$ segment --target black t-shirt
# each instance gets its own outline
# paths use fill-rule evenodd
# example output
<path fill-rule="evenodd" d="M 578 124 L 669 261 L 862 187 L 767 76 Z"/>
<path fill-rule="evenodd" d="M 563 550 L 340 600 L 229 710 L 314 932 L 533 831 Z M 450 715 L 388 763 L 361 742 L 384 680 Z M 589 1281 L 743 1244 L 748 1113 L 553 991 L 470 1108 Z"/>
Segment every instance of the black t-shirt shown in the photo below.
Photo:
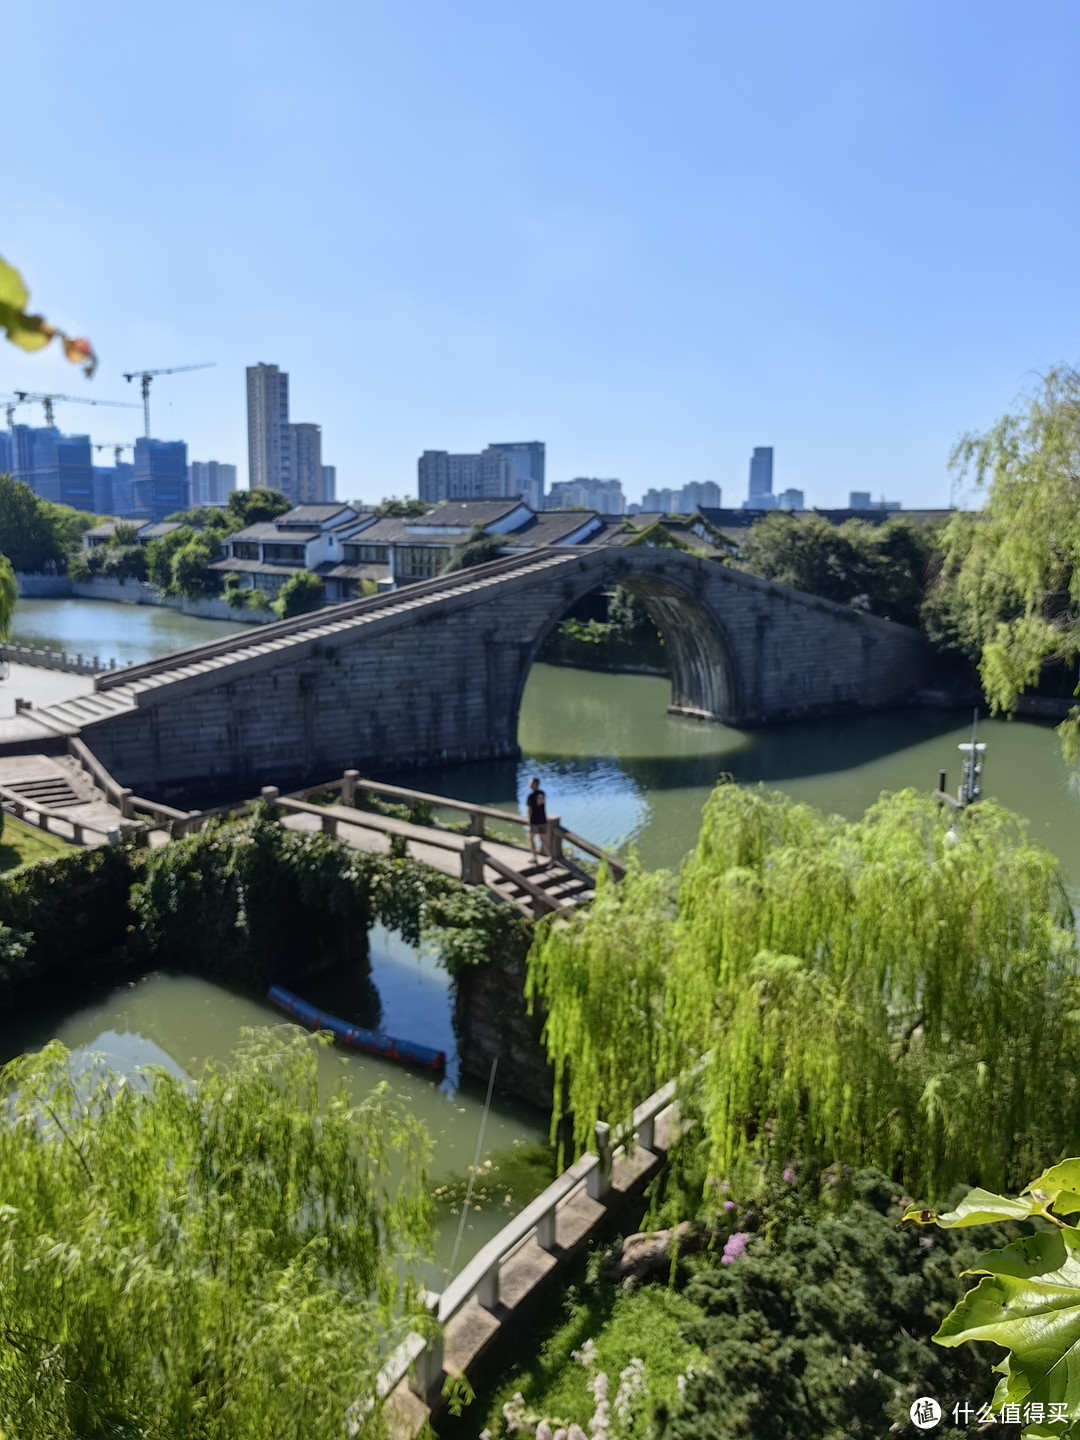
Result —
<path fill-rule="evenodd" d="M 542 790 L 530 791 L 526 801 L 527 810 L 530 826 L 537 826 L 546 824 L 546 796 Z"/>

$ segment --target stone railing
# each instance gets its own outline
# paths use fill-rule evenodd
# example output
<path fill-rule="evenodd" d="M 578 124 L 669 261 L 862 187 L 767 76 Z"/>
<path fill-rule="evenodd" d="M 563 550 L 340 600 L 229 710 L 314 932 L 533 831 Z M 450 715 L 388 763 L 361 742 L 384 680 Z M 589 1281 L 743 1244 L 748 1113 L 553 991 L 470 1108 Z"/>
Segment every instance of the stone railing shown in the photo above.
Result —
<path fill-rule="evenodd" d="M 490 1314 L 499 1315 L 504 1302 L 500 1298 L 505 1274 L 522 1248 L 532 1241 L 552 1259 L 532 1280 L 534 1290 L 558 1275 L 603 1227 L 612 1205 L 634 1182 L 638 1184 L 658 1173 L 664 1164 L 670 1140 L 678 1123 L 675 1080 L 661 1088 L 635 1109 L 628 1143 L 612 1146 L 610 1127 L 602 1121 L 596 1125 L 596 1151 L 584 1154 L 511 1221 L 470 1260 L 440 1294 L 428 1293 L 428 1307 L 440 1326 L 440 1336 L 426 1339 L 417 1333 L 410 1334 L 381 1369 L 377 1390 L 385 1398 L 407 1379 L 410 1390 L 429 1406 L 438 1407 L 443 1375 L 445 1329 L 473 1301 Z M 591 1218 L 578 1225 L 574 1245 L 560 1243 L 561 1218 L 584 1194 L 593 1204 Z M 514 1280 L 512 1305 L 523 1303 L 518 1276 Z"/>
<path fill-rule="evenodd" d="M 117 664 L 115 657 L 103 662 L 98 656 L 86 657 L 81 654 L 71 655 L 64 651 L 55 651 L 50 648 L 41 649 L 9 643 L 0 645 L 0 661 L 76 674 L 83 674 L 91 676 L 116 670 Z"/>
<path fill-rule="evenodd" d="M 114 846 L 120 845 L 121 827 L 107 827 L 84 820 L 78 820 L 65 810 L 33 801 L 4 786 L 0 786 L 0 805 L 4 812 L 29 824 L 35 824 L 39 829 L 81 846 L 105 843 Z M 88 836 L 98 837 L 91 840 Z"/>

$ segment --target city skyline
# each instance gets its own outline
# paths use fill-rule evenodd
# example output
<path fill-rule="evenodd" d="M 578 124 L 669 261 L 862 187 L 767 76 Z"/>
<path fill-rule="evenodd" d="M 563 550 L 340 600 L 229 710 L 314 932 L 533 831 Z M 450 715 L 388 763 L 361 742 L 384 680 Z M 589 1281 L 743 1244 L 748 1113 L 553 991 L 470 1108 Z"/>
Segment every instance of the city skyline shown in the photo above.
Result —
<path fill-rule="evenodd" d="M 1080 356 L 1075 277 L 1045 262 L 1043 237 L 1019 206 L 999 206 L 987 225 L 976 202 L 1022 162 L 1026 186 L 1048 197 L 1053 232 L 1073 233 L 1080 199 L 1060 178 L 1071 171 L 1071 56 L 1080 21 L 1073 6 L 1047 4 L 1051 51 L 1001 3 L 943 11 L 920 0 L 900 11 L 831 1 L 811 14 L 787 2 L 767 12 L 689 2 L 683 7 L 574 7 L 556 0 L 540 14 L 468 0 L 463 7 L 337 7 L 297 27 L 291 8 L 238 1 L 226 18 L 201 0 L 181 12 L 110 7 L 99 14 L 63 0 L 50 7 L 20 7 L 9 17 L 7 97 L 29 139 L 11 153 L 9 186 L 36 199 L 7 216 L 4 255 L 24 271 L 35 309 L 96 343 L 102 368 L 85 383 L 52 351 L 31 358 L 4 346 L 0 386 L 119 396 L 123 371 L 216 361 L 217 365 L 154 386 L 154 433 L 187 438 L 192 453 L 244 459 L 241 371 L 262 354 L 293 375 L 292 410 L 333 434 L 340 492 L 412 491 L 416 454 L 431 442 L 457 454 L 484 436 L 543 434 L 560 476 L 618 474 L 628 495 L 702 474 L 738 495 L 748 451 L 766 434 L 784 456 L 784 482 L 829 506 L 867 487 L 913 505 L 949 503 L 948 453 L 963 432 L 988 428 L 1039 370 Z M 68 108 L 41 106 L 36 77 L 45 54 L 56 93 L 78 95 L 105 66 L 125 76 L 72 125 Z M 542 103 L 509 107 L 485 79 L 525 53 L 544 82 Z M 307 207 L 280 206 L 254 239 L 251 226 L 288 167 L 336 223 L 312 225 Z M 162 85 L 187 98 L 153 127 L 132 126 L 133 114 L 159 112 Z M 149 245 L 131 213 L 170 215 Z M 768 111 L 759 105 L 762 67 L 771 75 Z M 453 216 L 432 243 L 432 214 Z"/>

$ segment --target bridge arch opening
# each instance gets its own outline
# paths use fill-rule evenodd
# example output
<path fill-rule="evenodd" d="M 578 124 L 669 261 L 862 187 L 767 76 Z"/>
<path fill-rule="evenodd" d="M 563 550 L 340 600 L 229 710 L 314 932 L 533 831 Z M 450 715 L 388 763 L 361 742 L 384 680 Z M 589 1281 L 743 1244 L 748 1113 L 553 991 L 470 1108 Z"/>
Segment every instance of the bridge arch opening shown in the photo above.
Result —
<path fill-rule="evenodd" d="M 657 574 L 628 572 L 605 578 L 574 597 L 544 623 L 528 653 L 519 681 L 514 715 L 519 711 L 525 684 L 533 664 L 549 657 L 562 664 L 574 662 L 558 658 L 557 630 L 568 617 L 599 619 L 603 611 L 602 597 L 621 590 L 640 603 L 663 644 L 658 648 L 645 643 L 641 648 L 647 673 L 667 673 L 671 687 L 669 712 L 722 723 L 732 723 L 738 714 L 738 678 L 730 646 L 716 617 L 688 589 Z M 611 670 L 622 669 L 617 656 Z"/>

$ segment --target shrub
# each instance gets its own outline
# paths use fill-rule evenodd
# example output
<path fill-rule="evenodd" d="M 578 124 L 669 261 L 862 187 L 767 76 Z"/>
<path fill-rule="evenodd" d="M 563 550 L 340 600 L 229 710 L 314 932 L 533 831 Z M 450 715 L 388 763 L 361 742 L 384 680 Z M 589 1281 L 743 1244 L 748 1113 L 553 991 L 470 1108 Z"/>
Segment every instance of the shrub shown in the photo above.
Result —
<path fill-rule="evenodd" d="M 293 573 L 283 584 L 272 606 L 280 618 L 287 619 L 317 610 L 323 604 L 325 597 L 323 581 L 311 571 L 300 570 Z"/>

